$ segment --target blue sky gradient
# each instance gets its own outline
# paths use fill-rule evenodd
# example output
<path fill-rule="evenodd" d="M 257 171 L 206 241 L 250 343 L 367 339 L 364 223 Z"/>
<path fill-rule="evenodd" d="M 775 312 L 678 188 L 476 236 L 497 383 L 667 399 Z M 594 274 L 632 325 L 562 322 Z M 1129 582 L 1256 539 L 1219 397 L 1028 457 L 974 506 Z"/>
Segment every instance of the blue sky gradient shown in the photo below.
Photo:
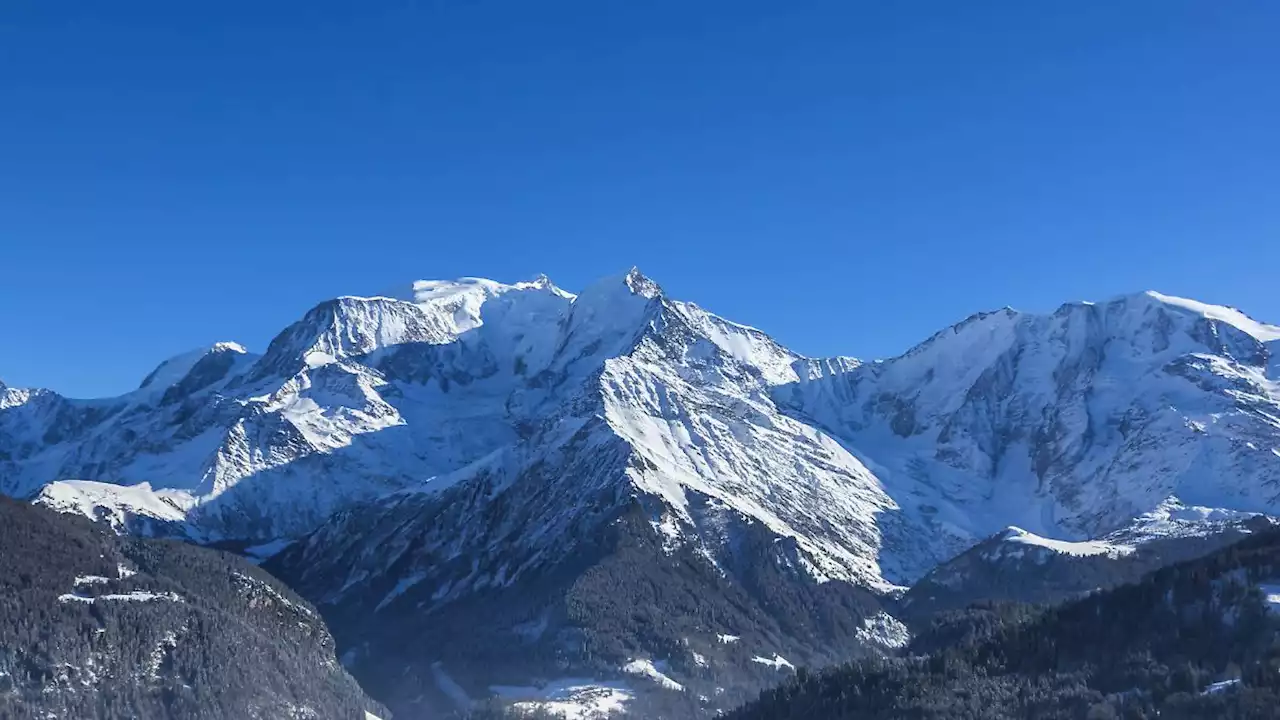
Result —
<path fill-rule="evenodd" d="M 123 393 L 165 357 L 214 341 L 235 339 L 260 352 L 275 333 L 325 297 L 386 292 L 416 279 L 479 275 L 510 282 L 545 273 L 569 290 L 636 264 L 675 296 L 764 329 L 798 352 L 890 356 L 974 311 L 1007 305 L 1032 310 L 1149 288 L 1238 307 L 1262 319 L 1280 323 L 1280 82 L 1280 3 L 1141 0 L 1079 3 L 549 1 L 109 3 L 7 3 L 0 16 L 0 380 L 83 396 Z"/>

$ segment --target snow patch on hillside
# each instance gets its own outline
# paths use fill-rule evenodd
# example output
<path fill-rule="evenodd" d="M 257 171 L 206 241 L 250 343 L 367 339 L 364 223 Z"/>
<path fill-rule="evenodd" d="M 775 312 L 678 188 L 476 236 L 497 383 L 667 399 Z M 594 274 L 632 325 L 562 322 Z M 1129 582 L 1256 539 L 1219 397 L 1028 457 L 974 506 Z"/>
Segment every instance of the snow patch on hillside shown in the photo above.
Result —
<path fill-rule="evenodd" d="M 123 485 L 83 480 L 62 480 L 50 483 L 43 488 L 33 502 L 66 513 L 78 514 L 96 521 L 105 521 L 118 532 L 126 530 L 129 516 L 138 516 L 165 522 L 181 522 L 197 502 L 188 491 L 172 489 L 153 489 L 150 483 L 145 482 L 134 485 Z"/>
<path fill-rule="evenodd" d="M 910 642 L 910 633 L 907 627 L 900 621 L 884 612 L 879 612 L 874 615 L 863 620 L 863 625 L 858 632 L 858 638 L 866 642 L 889 648 L 899 648 L 904 647 Z"/>
<path fill-rule="evenodd" d="M 788 669 L 795 670 L 794 665 L 781 656 L 775 653 L 771 659 L 763 656 L 753 656 L 752 662 L 763 665 L 772 667 L 776 670 L 780 670 L 784 667 Z"/>
<path fill-rule="evenodd" d="M 645 659 L 637 659 L 628 663 L 621 668 L 624 673 L 646 677 L 668 690 L 683 691 L 684 687 L 664 673 L 664 668 L 660 668 L 652 661 Z"/>
<path fill-rule="evenodd" d="M 542 710 L 565 720 L 602 720 L 625 712 L 627 703 L 634 699 L 635 692 L 625 683 L 568 678 L 553 681 L 541 687 L 491 685 L 490 690 L 499 698 L 512 702 L 513 707 L 519 710 L 531 711 Z"/>
<path fill-rule="evenodd" d="M 311 610 L 288 599 L 278 592 L 267 583 L 237 572 L 232 572 L 232 578 L 247 589 L 258 591 L 269 597 L 277 603 L 307 617 L 315 617 Z"/>
<path fill-rule="evenodd" d="M 1053 539 L 1040 536 L 1011 525 L 1004 532 L 1001 538 L 1005 542 L 1030 547 L 1044 548 L 1058 553 L 1080 557 L 1102 555 L 1117 557 L 1130 554 L 1135 551 L 1132 546 L 1120 545 L 1098 540 L 1073 542 Z M 1010 553 L 1005 551 L 1005 556 Z"/>
<path fill-rule="evenodd" d="M 72 583 L 76 586 L 104 584 L 112 581 L 112 578 L 108 578 L 103 576 L 89 575 L 85 575 L 81 576 L 77 576 Z"/>
<path fill-rule="evenodd" d="M 96 596 L 87 596 L 73 593 L 63 594 L 58 597 L 59 602 L 76 602 L 90 604 L 100 601 L 115 601 L 144 602 L 161 600 L 173 602 L 183 602 L 183 598 L 175 593 L 170 592 L 160 593 L 141 591 L 134 591 L 129 593 L 115 594 L 108 594 Z"/>
<path fill-rule="evenodd" d="M 1214 694 L 1223 692 L 1239 684 L 1240 680 L 1239 678 L 1238 678 L 1215 682 L 1209 685 L 1201 694 L 1204 695 Z"/>
<path fill-rule="evenodd" d="M 1275 613 L 1280 613 L 1280 583 L 1265 583 L 1258 586 L 1263 595 L 1263 600 L 1269 610 Z"/>
<path fill-rule="evenodd" d="M 1109 542 L 1130 545 L 1137 545 L 1154 540 L 1178 537 L 1204 537 L 1219 531 L 1226 525 L 1261 517 L 1262 513 L 1233 510 L 1227 508 L 1186 505 L 1178 497 L 1170 497 L 1163 501 L 1151 511 L 1138 516 L 1129 525 L 1107 535 L 1103 539 Z"/>

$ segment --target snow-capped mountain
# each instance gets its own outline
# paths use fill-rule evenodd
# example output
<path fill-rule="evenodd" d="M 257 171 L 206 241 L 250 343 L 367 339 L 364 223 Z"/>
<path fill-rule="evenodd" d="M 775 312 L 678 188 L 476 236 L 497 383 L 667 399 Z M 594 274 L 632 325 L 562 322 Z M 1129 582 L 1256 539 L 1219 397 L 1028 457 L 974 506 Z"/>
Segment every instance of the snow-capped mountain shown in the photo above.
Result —
<path fill-rule="evenodd" d="M 1238 311 L 1149 292 L 1098 303 L 1068 303 L 1049 316 L 1006 310 L 976 315 L 939 333 L 902 356 L 881 362 L 827 361 L 810 362 L 799 383 L 774 391 L 779 403 L 835 435 L 867 457 L 870 466 L 913 526 L 925 526 L 942 556 L 913 558 L 894 579 L 911 580 L 938 562 L 1011 524 L 1056 540 L 1085 540 L 1110 533 L 1169 501 L 1200 507 L 1274 513 L 1280 494 L 1280 328 L 1251 320 Z"/>
<path fill-rule="evenodd" d="M 1176 503 L 1213 510 L 1274 513 L 1280 489 L 1280 328 L 1256 322 L 1235 310 L 1149 293 L 1037 315 L 1007 310 L 973 316 L 892 360 L 801 358 L 761 332 L 665 296 L 658 285 L 634 270 L 570 295 L 545 278 L 510 286 L 480 279 L 417 282 L 399 297 L 344 297 L 322 303 L 280 334 L 260 357 L 227 342 L 165 362 L 133 393 L 108 400 L 69 400 L 52 392 L 0 388 L 0 490 L 103 519 L 122 529 L 247 544 L 298 539 L 272 566 L 327 613 L 357 677 L 374 677 L 396 664 L 450 701 L 482 697 L 491 685 L 548 687 L 586 672 L 681 693 L 696 708 L 726 707 L 715 693 L 743 692 L 792 663 L 822 663 L 899 640 L 901 627 L 881 612 L 876 595 L 893 593 L 1011 524 L 1049 542 L 1082 543 L 1125 530 L 1139 517 Z M 656 619 L 609 603 L 609 585 L 664 612 Z M 624 668 L 648 662 L 669 682 L 628 680 Z M 438 649 L 407 641 L 406 620 L 418 637 L 443 638 Z"/>
<path fill-rule="evenodd" d="M 872 474 L 833 438 L 777 411 L 770 390 L 797 378 L 791 365 L 801 360 L 758 331 L 720 319 L 690 304 L 668 300 L 653 282 L 633 271 L 570 296 L 545 280 L 509 286 L 481 280 L 416 283 L 409 299 L 345 297 L 321 304 L 278 336 L 260 358 L 228 343 L 166 362 L 134 393 L 110 400 L 76 401 L 49 392 L 5 389 L 0 404 L 6 492 L 65 508 L 102 507 L 124 527 L 141 517 L 178 522 L 174 529 L 196 539 L 265 541 L 306 532 L 341 507 L 396 491 L 433 492 L 472 476 L 521 476 L 571 442 L 591 444 L 581 461 L 590 464 L 569 492 L 611 491 L 628 498 L 633 492 L 654 500 L 656 526 L 675 543 L 690 533 L 708 544 L 721 543 L 722 516 L 749 518 L 796 542 L 798 558 L 815 578 L 841 578 L 887 588 L 876 561 L 880 539 L 873 516 L 893 504 Z"/>

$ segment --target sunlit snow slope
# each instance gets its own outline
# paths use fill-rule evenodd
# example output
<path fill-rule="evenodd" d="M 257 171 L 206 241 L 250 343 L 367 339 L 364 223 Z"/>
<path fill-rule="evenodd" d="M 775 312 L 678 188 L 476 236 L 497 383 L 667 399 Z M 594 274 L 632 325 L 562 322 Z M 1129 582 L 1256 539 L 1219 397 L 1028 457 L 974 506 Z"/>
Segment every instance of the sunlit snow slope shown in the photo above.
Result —
<path fill-rule="evenodd" d="M 133 394 L 103 400 L 71 400 L 49 391 L 0 387 L 0 489 L 66 509 L 102 515 L 120 527 L 206 539 L 270 540 L 309 532 L 336 510 L 397 492 L 428 493 L 479 477 L 501 489 L 545 474 L 564 484 L 565 500 L 531 523 L 528 543 L 583 511 L 574 500 L 599 491 L 650 498 L 655 529 L 671 544 L 692 543 L 715 559 L 735 523 L 756 523 L 795 544 L 795 562 L 817 581 L 840 578 L 879 588 L 910 582 L 936 564 L 1010 524 L 1047 538 L 1077 542 L 1112 532 L 1170 499 L 1211 508 L 1271 512 L 1280 491 L 1280 404 L 1275 357 L 1280 331 L 1231 309 L 1150 293 L 1065 306 L 1049 316 L 1005 310 L 971 317 L 893 360 L 803 359 L 759 332 L 666 297 L 655 283 L 634 271 L 571 295 L 546 280 L 507 285 L 480 279 L 417 282 L 400 297 L 344 297 L 322 303 L 280 334 L 260 357 L 226 342 L 164 362 Z"/>
<path fill-rule="evenodd" d="M 398 296 L 341 297 L 317 305 L 258 355 L 224 342 L 165 361 L 132 394 L 88 401 L 0 385 L 0 491 L 106 521 L 120 531 L 252 544 L 296 538 L 274 568 L 330 614 L 354 664 L 374 677 L 401 660 L 403 618 L 438 636 L 489 616 L 510 620 L 456 637 L 449 659 L 419 647 L 406 667 L 450 702 L 493 684 L 522 685 L 570 665 L 635 690 L 648 679 L 624 671 L 666 662 L 655 693 L 706 694 L 708 713 L 791 666 L 837 660 L 861 646 L 900 644 L 900 631 L 871 598 L 913 582 L 984 540 L 1002 558 L 1067 558 L 1091 563 L 1145 557 L 1136 547 L 1251 513 L 1276 514 L 1280 486 L 1280 330 L 1230 309 L 1153 293 L 1065 305 L 1047 316 L 1005 310 L 973 316 L 894 359 L 801 358 L 761 332 L 667 297 L 656 283 L 633 270 L 571 295 L 544 278 L 511 286 L 477 278 L 415 282 Z M 610 607 L 608 588 L 621 587 L 668 614 L 644 619 Z M 499 654 L 476 654 L 464 668 L 439 664 L 485 642 L 526 663 L 497 672 Z M 686 604 L 713 595 L 717 605 Z"/>

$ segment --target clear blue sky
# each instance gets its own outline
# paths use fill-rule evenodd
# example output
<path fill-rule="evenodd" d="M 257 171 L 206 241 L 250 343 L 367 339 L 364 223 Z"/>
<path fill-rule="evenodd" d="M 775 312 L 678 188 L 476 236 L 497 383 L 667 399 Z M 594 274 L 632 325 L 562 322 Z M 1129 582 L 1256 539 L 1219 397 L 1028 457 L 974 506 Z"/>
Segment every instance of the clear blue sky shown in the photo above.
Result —
<path fill-rule="evenodd" d="M 1280 322 L 1280 3 L 1269 1 L 908 2 L 385 0 L 374 2 L 44 2 L 16 0 L 0 9 L 0 379 L 85 396 L 130 390 L 162 358 L 209 342 L 235 339 L 257 350 L 318 300 L 341 294 L 376 293 L 418 278 L 480 275 L 511 282 L 545 272 L 568 290 L 636 264 L 675 296 L 762 328 L 804 354 L 891 355 L 973 311 L 1009 305 L 1034 310 L 1146 288 L 1237 306 L 1258 317 Z"/>

